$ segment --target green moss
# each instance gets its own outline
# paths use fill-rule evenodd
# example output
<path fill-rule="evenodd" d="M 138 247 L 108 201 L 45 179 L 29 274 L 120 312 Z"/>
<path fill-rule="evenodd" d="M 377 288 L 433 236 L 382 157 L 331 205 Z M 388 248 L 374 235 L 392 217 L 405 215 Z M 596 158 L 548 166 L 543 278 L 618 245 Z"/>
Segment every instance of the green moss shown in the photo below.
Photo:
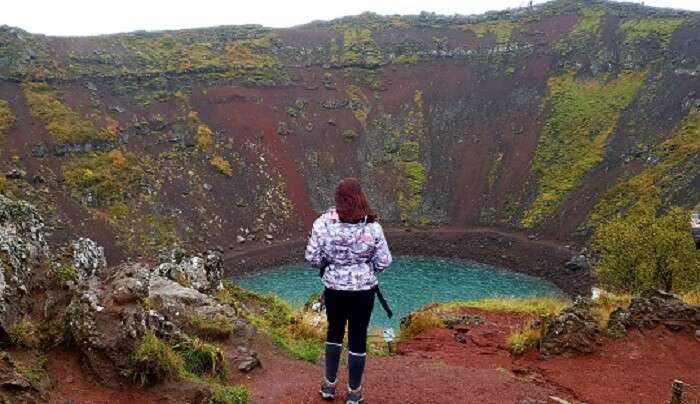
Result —
<path fill-rule="evenodd" d="M 696 109 L 691 111 L 674 132 L 671 137 L 659 144 L 652 150 L 652 154 L 659 159 L 658 163 L 647 167 L 639 174 L 631 178 L 620 181 L 600 198 L 589 217 L 585 226 L 589 228 L 594 228 L 608 219 L 624 213 L 636 205 L 654 201 L 657 195 L 670 186 L 678 177 L 679 168 L 687 161 L 695 156 L 700 149 L 700 110 Z M 682 176 L 685 170 L 680 170 Z"/>
<path fill-rule="evenodd" d="M 494 20 L 490 21 L 487 21 L 476 24 L 466 24 L 462 26 L 462 30 L 473 32 L 478 38 L 482 38 L 489 34 L 494 35 L 497 44 L 504 45 L 510 42 L 513 30 L 516 26 L 516 23 L 510 20 Z"/>
<path fill-rule="evenodd" d="M 396 57 L 393 61 L 395 64 L 405 64 L 410 65 L 418 63 L 420 60 L 420 56 L 415 54 L 403 54 L 405 55 L 400 55 Z"/>
<path fill-rule="evenodd" d="M 26 364 L 22 363 L 17 363 L 17 368 L 20 373 L 35 386 L 39 384 L 43 380 L 49 377 L 48 370 L 48 356 L 45 354 L 40 354 L 36 359 L 34 364 L 30 366 Z"/>
<path fill-rule="evenodd" d="M 491 188 L 495 182 L 501 166 L 503 160 L 504 154 L 503 152 L 497 152 L 488 175 L 487 180 L 489 188 Z"/>
<path fill-rule="evenodd" d="M 544 126 L 532 166 L 532 173 L 539 179 L 537 196 L 525 213 L 521 224 L 527 228 L 533 227 L 557 208 L 564 197 L 586 174 L 602 160 L 606 140 L 615 128 L 620 114 L 630 103 L 643 82 L 645 72 L 634 72 L 622 73 L 616 78 L 604 76 L 589 80 L 576 80 L 572 71 L 561 76 L 553 77 L 549 80 L 549 95 L 544 104 L 552 110 Z"/>
<path fill-rule="evenodd" d="M 14 125 L 15 121 L 15 117 L 10 108 L 9 103 L 3 100 L 0 100 L 0 141 L 2 141 L 4 136 L 10 128 Z"/>
<path fill-rule="evenodd" d="M 343 43 L 342 64 L 347 65 L 378 66 L 381 62 L 381 54 L 380 50 L 375 44 L 371 29 L 360 27 L 351 27 L 344 30 L 343 35 Z"/>
<path fill-rule="evenodd" d="M 425 218 L 419 216 L 423 203 L 422 193 L 426 180 L 426 170 L 420 159 L 420 143 L 423 138 L 424 132 L 423 103 L 423 95 L 421 90 L 416 90 L 414 94 L 413 105 L 409 111 L 402 130 L 394 134 L 395 138 L 401 142 L 399 150 L 393 164 L 399 175 L 397 183 L 399 212 L 401 220 L 417 222 Z"/>
<path fill-rule="evenodd" d="M 123 151 L 118 148 L 109 152 L 96 152 L 72 158 L 63 168 L 63 173 L 65 180 L 65 185 L 73 196 L 84 202 L 96 205 L 108 206 L 115 202 L 123 200 L 128 192 L 144 177 L 144 171 L 138 158 L 132 153 Z"/>
<path fill-rule="evenodd" d="M 369 114 L 371 110 L 371 106 L 368 97 L 364 93 L 358 86 L 354 85 L 348 85 L 346 88 L 346 93 L 355 106 L 353 109 L 353 113 L 358 121 L 359 121 L 363 128 L 366 128 Z"/>
<path fill-rule="evenodd" d="M 116 140 L 118 133 L 118 124 L 114 127 L 116 121 L 112 120 L 108 122 L 108 126 L 98 131 L 92 122 L 82 117 L 61 102 L 56 92 L 45 83 L 25 82 L 21 86 L 28 103 L 31 109 L 32 115 L 41 119 L 50 135 L 59 143 L 78 143 L 93 140 L 108 142 Z"/>
<path fill-rule="evenodd" d="M 582 17 L 567 36 L 556 44 L 555 43 L 554 48 L 561 53 L 565 54 L 575 49 L 581 49 L 590 44 L 594 44 L 600 39 L 600 27 L 606 12 L 600 9 L 590 8 L 585 8 L 581 10 Z"/>
<path fill-rule="evenodd" d="M 413 162 L 418 161 L 420 157 L 419 153 L 420 149 L 418 142 L 414 141 L 406 141 L 400 145 L 398 155 L 401 161 L 406 162 Z"/>
<path fill-rule="evenodd" d="M 686 21 L 682 18 L 646 18 L 640 19 L 627 20 L 621 24 L 619 30 L 624 36 L 624 46 L 631 46 L 650 39 L 657 39 L 663 48 L 667 47 L 671 40 L 671 38 L 676 29 Z"/>
<path fill-rule="evenodd" d="M 198 339 L 194 339 L 175 345 L 174 350 L 178 354 L 182 360 L 184 370 L 192 374 L 199 376 L 209 376 L 219 380 L 226 380 L 228 373 L 227 361 L 221 349 L 211 344 L 203 342 Z"/>
<path fill-rule="evenodd" d="M 143 386 L 174 377 L 178 376 L 184 371 L 184 364 L 182 358 L 176 354 L 168 344 L 154 335 L 153 333 L 149 333 L 141 340 L 135 348 L 132 355 L 130 372 L 132 377 Z"/>
<path fill-rule="evenodd" d="M 243 385 L 238 386 L 227 386 L 214 390 L 212 397 L 209 402 L 209 404 L 249 404 L 249 393 L 247 387 Z"/>

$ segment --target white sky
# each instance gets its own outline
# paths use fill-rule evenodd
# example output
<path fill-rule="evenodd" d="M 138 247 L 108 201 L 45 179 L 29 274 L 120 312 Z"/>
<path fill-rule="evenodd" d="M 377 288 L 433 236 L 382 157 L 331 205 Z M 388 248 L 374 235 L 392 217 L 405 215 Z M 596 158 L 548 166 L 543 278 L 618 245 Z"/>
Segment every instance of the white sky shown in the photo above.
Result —
<path fill-rule="evenodd" d="M 263 0 L 102 0 L 3 0 L 0 23 L 22 28 L 30 32 L 51 35 L 91 35 L 144 30 L 178 29 L 221 25 L 256 24 L 272 27 L 287 27 L 306 23 L 315 20 L 327 20 L 347 15 L 352 15 L 367 11 L 383 14 L 415 14 L 426 11 L 449 15 L 456 14 L 476 14 L 491 10 L 499 10 L 518 7 L 526 4 L 526 0 L 422 0 Z M 700 0 L 645 0 L 647 5 L 695 10 L 700 11 Z"/>

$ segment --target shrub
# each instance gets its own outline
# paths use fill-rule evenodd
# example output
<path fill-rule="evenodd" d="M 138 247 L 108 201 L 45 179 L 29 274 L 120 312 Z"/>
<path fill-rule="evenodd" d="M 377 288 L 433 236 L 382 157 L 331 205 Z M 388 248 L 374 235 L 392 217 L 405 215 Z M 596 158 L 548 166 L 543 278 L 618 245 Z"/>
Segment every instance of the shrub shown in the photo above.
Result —
<path fill-rule="evenodd" d="M 247 387 L 243 385 L 237 386 L 229 386 L 221 388 L 214 390 L 212 397 L 210 400 L 210 404 L 249 404 L 249 393 Z"/>
<path fill-rule="evenodd" d="M 233 169 L 229 161 L 218 155 L 216 155 L 211 159 L 210 163 L 216 170 L 225 175 L 229 177 L 233 176 Z"/>
<path fill-rule="evenodd" d="M 209 127 L 203 124 L 199 124 L 197 128 L 196 133 L 196 140 L 197 148 L 202 151 L 206 151 L 211 149 L 214 145 L 214 138 L 213 133 Z"/>
<path fill-rule="evenodd" d="M 635 210 L 625 217 L 613 219 L 599 227 L 592 239 L 592 248 L 601 257 L 594 267 L 594 272 L 598 282 L 607 290 L 617 293 L 635 293 L 651 288 L 659 288 L 669 291 L 682 292 L 696 290 L 700 284 L 700 257 L 697 253 L 690 231 L 688 223 L 689 212 L 676 207 L 659 217 L 655 216 L 660 201 L 654 203 L 638 204 Z"/>
<path fill-rule="evenodd" d="M 33 349 L 41 347 L 42 342 L 41 338 L 42 336 L 38 326 L 29 316 L 25 316 L 18 322 L 7 328 L 7 333 L 10 338 L 10 340 L 13 344 L 22 346 Z"/>
<path fill-rule="evenodd" d="M 184 369 L 188 372 L 198 376 L 208 375 L 221 380 L 225 380 L 228 373 L 228 367 L 223 353 L 217 346 L 203 342 L 198 339 L 193 339 L 175 346 L 175 350 L 182 360 Z"/>
<path fill-rule="evenodd" d="M 184 367 L 182 358 L 176 354 L 168 344 L 160 339 L 152 333 L 148 333 L 135 348 L 132 355 L 132 364 L 131 372 L 133 379 L 143 386 L 180 375 Z"/>
<path fill-rule="evenodd" d="M 57 281 L 61 284 L 65 284 L 71 281 L 75 281 L 77 277 L 77 271 L 73 265 L 63 265 L 58 268 L 54 270 L 54 275 Z"/>

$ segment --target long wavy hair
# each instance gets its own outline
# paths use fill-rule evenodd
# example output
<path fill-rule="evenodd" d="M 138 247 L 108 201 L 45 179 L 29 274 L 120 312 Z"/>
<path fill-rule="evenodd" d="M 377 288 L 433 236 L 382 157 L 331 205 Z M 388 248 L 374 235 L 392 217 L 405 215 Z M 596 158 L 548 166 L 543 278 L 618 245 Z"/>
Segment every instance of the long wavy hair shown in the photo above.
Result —
<path fill-rule="evenodd" d="M 351 177 L 342 180 L 337 186 L 335 196 L 336 210 L 338 214 L 340 221 L 346 223 L 358 223 L 364 221 L 366 216 L 368 222 L 376 221 L 376 214 L 370 206 L 368 199 L 359 182 L 356 178 Z"/>

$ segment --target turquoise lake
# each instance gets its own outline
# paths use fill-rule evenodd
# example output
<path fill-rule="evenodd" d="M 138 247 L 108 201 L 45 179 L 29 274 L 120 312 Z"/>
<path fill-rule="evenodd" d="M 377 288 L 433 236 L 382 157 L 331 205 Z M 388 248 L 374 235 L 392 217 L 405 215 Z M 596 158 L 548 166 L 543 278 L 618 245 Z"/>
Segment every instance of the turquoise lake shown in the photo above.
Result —
<path fill-rule="evenodd" d="M 488 297 L 511 297 L 564 296 L 563 292 L 550 283 L 533 277 L 478 263 L 430 258 L 398 257 L 389 269 L 380 275 L 380 286 L 394 313 L 394 317 L 389 320 L 377 300 L 370 327 L 373 331 L 379 328 L 393 327 L 398 331 L 399 319 L 414 310 L 432 302 L 446 302 L 458 300 L 470 300 Z M 291 265 L 271 269 L 257 273 L 234 278 L 234 282 L 242 287 L 256 292 L 271 293 L 279 296 L 296 308 L 301 307 L 312 294 L 321 292 L 323 287 L 318 276 L 318 270 L 302 265 Z"/>

